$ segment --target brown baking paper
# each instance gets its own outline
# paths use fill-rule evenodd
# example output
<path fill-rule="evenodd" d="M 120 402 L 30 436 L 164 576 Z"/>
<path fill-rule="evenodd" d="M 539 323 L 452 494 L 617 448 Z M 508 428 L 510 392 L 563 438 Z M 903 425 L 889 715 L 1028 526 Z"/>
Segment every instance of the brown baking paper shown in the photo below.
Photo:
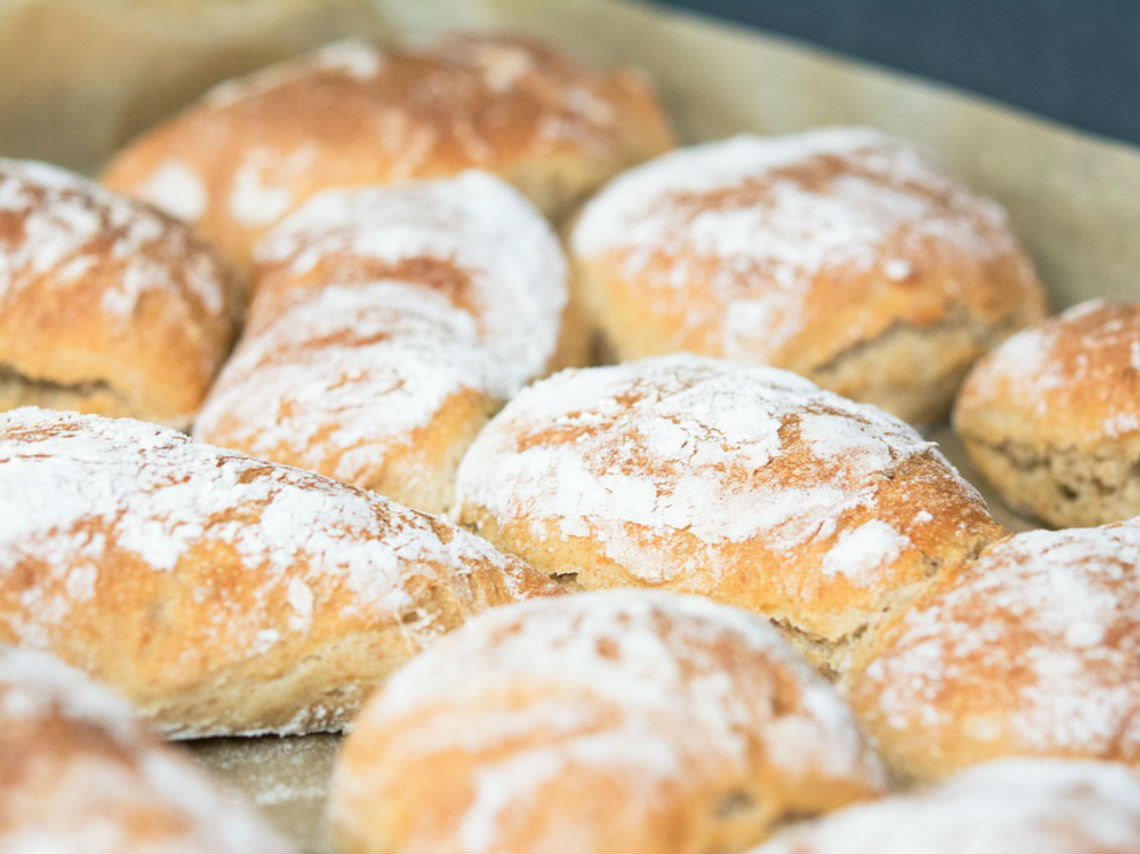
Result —
<path fill-rule="evenodd" d="M 0 11 L 0 152 L 94 169 L 115 147 L 160 116 L 177 109 L 212 83 L 335 36 L 425 39 L 446 29 L 507 29 L 541 36 L 588 62 L 637 64 L 653 74 L 685 140 L 715 139 L 743 131 L 784 132 L 831 124 L 867 123 L 915 141 L 934 152 L 969 183 L 1005 203 L 1058 308 L 1095 296 L 1137 300 L 1140 280 L 1140 150 L 1093 137 L 946 88 L 829 55 L 795 43 L 677 13 L 614 0 L 239 0 L 103 0 L 10 0 Z M 192 743 L 191 752 L 216 775 L 247 794 L 279 828 L 309 852 L 329 849 L 322 808 L 338 740 L 331 735 L 302 738 L 222 739 Z M 998 519 L 1015 531 L 1030 527 L 986 490 L 945 426 L 932 434 L 968 479 L 982 487 Z"/>

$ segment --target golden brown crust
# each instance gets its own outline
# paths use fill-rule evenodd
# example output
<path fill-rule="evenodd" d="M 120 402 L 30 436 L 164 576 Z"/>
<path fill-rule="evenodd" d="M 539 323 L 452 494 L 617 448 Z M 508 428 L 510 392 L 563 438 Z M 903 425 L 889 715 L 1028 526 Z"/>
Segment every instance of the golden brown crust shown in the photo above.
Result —
<path fill-rule="evenodd" d="M 989 548 L 976 562 L 944 574 L 905 613 L 892 616 L 844 679 L 843 688 L 855 711 L 878 742 L 882 754 L 897 775 L 910 779 L 932 779 L 969 765 L 1008 755 L 1100 759 L 1140 765 L 1140 584 L 1140 522 L 1133 520 L 1108 527 L 1022 533 Z"/>
<path fill-rule="evenodd" d="M 0 646 L 0 849 L 7 851 L 64 851 L 87 854 L 111 851 L 144 854 L 207 852 L 285 852 L 292 849 L 250 810 L 220 789 L 187 759 L 161 744 L 136 718 L 129 705 L 50 656 Z"/>
<path fill-rule="evenodd" d="M 1132 516 L 1140 509 L 1140 304 L 1091 300 L 1009 339 L 978 363 L 963 386 L 955 408 L 954 425 L 976 465 L 1009 503 L 1053 525 L 1094 525 Z"/>
<path fill-rule="evenodd" d="M 1044 293 L 999 207 L 971 193 L 903 144 L 866 129 L 834 129 L 778 138 L 739 137 L 670 154 L 620 176 L 586 205 L 571 232 L 572 255 L 586 302 L 617 357 L 627 359 L 682 350 L 760 362 L 794 370 L 838 393 L 877 404 L 910 421 L 934 421 L 948 413 L 955 388 L 971 363 L 1005 334 L 1044 315 Z"/>
<path fill-rule="evenodd" d="M 646 586 L 704 595 L 769 616 L 822 669 L 839 672 L 852 648 L 866 641 L 883 614 L 903 607 L 935 575 L 972 556 L 1002 533 L 976 493 L 920 435 L 886 414 L 827 393 L 788 372 L 680 354 L 607 368 L 562 372 L 523 391 L 496 416 L 471 446 L 457 474 L 456 517 L 502 548 L 554 575 L 576 574 L 582 587 Z"/>
<path fill-rule="evenodd" d="M 302 466 L 381 493 L 428 512 L 442 513 L 450 506 L 454 473 L 462 453 L 491 414 L 524 383 L 547 372 L 554 362 L 581 357 L 573 345 L 580 326 L 570 322 L 566 265 L 554 233 L 534 208 L 510 186 L 486 173 L 466 172 L 454 178 L 405 186 L 324 190 L 275 227 L 257 247 L 256 290 L 243 340 L 216 382 L 194 428 L 195 437 L 280 462 Z"/>
<path fill-rule="evenodd" d="M 429 48 L 382 51 L 361 43 L 340 43 L 214 90 L 196 105 L 133 143 L 112 162 L 103 178 L 110 186 L 148 199 L 188 217 L 236 263 L 245 264 L 255 239 L 277 219 L 320 189 L 446 176 L 471 167 L 492 171 L 512 182 L 550 215 L 559 215 L 590 189 L 622 168 L 671 147 L 673 138 L 649 85 L 640 75 L 627 70 L 590 72 L 548 47 L 524 40 L 499 36 L 454 37 Z"/>
<path fill-rule="evenodd" d="M 52 652 L 121 691 L 168 736 L 340 730 L 372 687 L 426 643 L 489 606 L 558 591 L 544 576 L 447 523 L 326 478 L 193 442 L 182 435 L 136 421 L 23 409 L 0 416 L 0 498 L 7 523 L 0 535 L 0 639 Z"/>
<path fill-rule="evenodd" d="M 68 172 L 41 163 L 0 160 L 0 409 L 33 404 L 115 415 L 132 415 L 185 428 L 234 340 L 242 301 L 235 285 L 211 250 L 191 235 L 185 226 L 143 204 L 121 197 Z"/>
<path fill-rule="evenodd" d="M 411 663 L 362 711 L 339 758 L 330 803 L 334 831 L 344 851 L 702 852 L 739 850 L 763 837 L 777 823 L 793 815 L 823 812 L 883 792 L 881 769 L 838 697 L 764 620 L 704 599 L 628 589 L 563 597 L 551 608 L 536 602 L 489 612 Z"/>
<path fill-rule="evenodd" d="M 247 332 L 214 385 L 194 427 L 194 438 L 281 463 L 298 466 L 377 492 L 425 512 L 442 513 L 451 506 L 455 472 L 464 451 L 501 403 L 503 388 L 495 360 L 486 353 L 471 328 L 470 318 L 443 298 L 411 282 L 383 281 L 294 291 L 273 301 L 273 319 Z M 256 316 L 268 294 L 260 293 L 252 305 Z"/>

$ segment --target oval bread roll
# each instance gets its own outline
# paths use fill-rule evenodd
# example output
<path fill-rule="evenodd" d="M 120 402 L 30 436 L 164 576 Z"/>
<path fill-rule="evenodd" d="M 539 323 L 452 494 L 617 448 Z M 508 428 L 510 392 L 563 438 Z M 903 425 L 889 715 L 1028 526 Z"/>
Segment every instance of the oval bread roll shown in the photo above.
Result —
<path fill-rule="evenodd" d="M 4 764 L 0 782 L 0 851 L 87 854 L 245 854 L 252 851 L 280 854 L 293 850 L 248 807 L 220 788 L 188 759 L 158 742 L 123 700 L 50 656 L 0 645 L 0 755 Z"/>
<path fill-rule="evenodd" d="M 545 577 L 452 525 L 326 478 L 191 441 L 179 433 L 139 422 L 25 408 L 0 417 L 0 640 L 52 652 L 121 692 L 168 737 L 340 730 L 369 691 L 424 644 L 486 607 L 557 591 Z"/>
<path fill-rule="evenodd" d="M 323 191 L 278 225 L 259 245 L 255 275 L 257 290 L 245 336 L 215 384 L 194 428 L 194 437 L 279 462 L 301 466 L 379 492 L 421 510 L 440 514 L 451 505 L 455 471 L 463 452 L 493 412 L 524 383 L 563 361 L 581 359 L 586 341 L 568 317 L 566 268 L 557 239 L 541 216 L 512 187 L 484 173 L 467 172 L 456 178 L 396 188 L 378 187 Z"/>
<path fill-rule="evenodd" d="M 956 389 L 971 363 L 1005 335 L 1044 316 L 1044 293 L 1000 206 L 969 191 L 925 157 L 877 131 L 861 128 L 835 128 L 775 138 L 744 136 L 676 151 L 621 175 L 586 204 L 572 231 L 570 245 L 585 303 L 620 361 L 682 350 L 774 365 L 805 375 L 823 387 L 855 399 L 874 403 L 911 422 L 936 421 L 947 415 Z"/>
<path fill-rule="evenodd" d="M 383 50 L 361 42 L 339 43 L 215 88 L 196 104 L 126 147 L 108 166 L 103 179 L 111 187 L 143 198 L 193 223 L 237 264 L 244 265 L 257 238 L 273 223 L 320 189 L 443 177 L 472 167 L 494 172 L 516 186 L 548 214 L 557 217 L 598 184 L 622 168 L 672 147 L 672 135 L 647 79 L 631 70 L 590 71 L 550 48 L 525 40 L 487 35 L 450 38 L 431 47 Z"/>
<path fill-rule="evenodd" d="M 883 771 L 836 694 L 764 620 L 702 598 L 631 590 L 595 592 L 492 610 L 441 641 L 400 671 L 360 714 L 337 762 L 330 802 L 330 819 L 341 850 L 368 852 L 641 852 L 645 854 L 741 850 L 791 815 L 814 814 L 883 792 Z"/>
<path fill-rule="evenodd" d="M 113 415 L 130 415 L 185 429 L 234 341 L 242 299 L 214 253 L 182 224 L 143 204 L 118 195 L 62 169 L 30 161 L 0 160 L 0 410 L 29 404 Z"/>
<path fill-rule="evenodd" d="M 1140 303 L 1109 303 L 1094 299 L 1013 336 L 979 362 L 964 383 L 955 408 L 954 425 L 974 463 L 1010 505 L 1055 526 L 1097 525 L 1140 514 Z"/>
<path fill-rule="evenodd" d="M 904 608 L 931 578 L 972 556 L 1002 533 L 975 490 L 963 481 L 932 444 L 888 414 L 822 391 L 801 377 L 774 369 L 682 354 L 603 368 L 564 371 L 523 390 L 490 422 L 465 455 L 457 475 L 456 512 L 459 520 L 507 551 L 554 575 L 574 575 L 585 589 L 640 585 L 705 595 L 770 617 L 814 663 L 832 675 L 841 671 L 853 649 L 867 641 L 884 615 Z"/>
<path fill-rule="evenodd" d="M 1069 854 L 1094 851 L 1106 854 L 1130 854 L 1140 849 L 1140 777 L 1113 763 L 1008 758 L 963 771 L 939 786 L 911 794 L 899 795 L 835 812 L 815 821 L 793 826 L 750 854 L 1007 854 L 1018 851 L 1040 854 Z"/>
<path fill-rule="evenodd" d="M 940 578 L 906 613 L 894 616 L 846 677 L 843 687 L 857 714 L 878 741 L 882 754 L 900 777 L 924 779 L 942 776 L 965 766 L 1008 755 L 1100 759 L 1140 764 L 1140 519 L 1103 528 L 1024 532 L 992 547 L 974 563 Z"/>

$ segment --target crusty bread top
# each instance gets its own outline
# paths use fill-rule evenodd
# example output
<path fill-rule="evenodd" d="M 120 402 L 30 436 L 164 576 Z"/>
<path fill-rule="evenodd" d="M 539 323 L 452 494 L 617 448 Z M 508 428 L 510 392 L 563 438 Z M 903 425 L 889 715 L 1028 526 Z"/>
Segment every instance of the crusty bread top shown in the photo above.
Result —
<path fill-rule="evenodd" d="M 677 332 L 686 348 L 715 354 L 817 365 L 862 340 L 871 339 L 899 321 L 926 326 L 952 317 L 961 307 L 989 323 L 1042 301 L 1040 286 L 1008 227 L 1004 210 L 950 178 L 922 154 L 870 128 L 834 128 L 781 137 L 740 136 L 669 153 L 620 175 L 585 205 L 571 233 L 572 252 L 586 264 L 597 263 L 669 300 L 684 301 L 684 328 Z"/>
<path fill-rule="evenodd" d="M 147 291 L 163 291 L 190 302 L 197 312 L 221 316 L 232 302 L 214 258 L 184 227 L 146 205 L 111 192 L 66 170 L 33 161 L 0 160 L 0 291 L 4 302 L 21 298 L 19 292 L 33 285 L 80 288 L 93 267 L 112 264 L 116 270 L 113 286 L 98 294 L 77 295 L 75 302 L 89 301 L 122 325 L 129 324 L 140 300 Z"/>
<path fill-rule="evenodd" d="M 1140 436 L 1140 303 L 1110 303 L 1094 299 L 1074 307 L 1030 329 L 1017 333 L 980 361 L 969 376 L 960 393 L 955 414 L 956 424 L 970 438 L 998 443 L 1007 440 L 1037 444 L 1046 443 L 1067 447 L 1088 447 L 1107 441 Z"/>
<path fill-rule="evenodd" d="M 451 304 L 446 297 L 417 285 L 392 280 L 298 292 L 286 298 L 276 321 L 244 337 L 214 385 L 194 425 L 194 436 L 261 455 L 287 446 L 299 453 L 326 454 L 331 467 L 320 470 L 343 481 L 354 482 L 387 449 L 409 442 L 416 430 L 427 426 L 449 398 L 468 391 L 494 402 L 506 398 L 515 383 L 514 373 L 485 350 L 471 315 Z"/>
<path fill-rule="evenodd" d="M 980 497 L 914 429 L 886 413 L 821 390 L 796 374 L 765 367 L 681 354 L 602 368 L 563 371 L 524 389 L 481 432 L 460 465 L 455 495 L 461 521 L 514 525 L 538 538 L 582 538 L 639 583 L 666 586 L 714 595 L 832 638 L 854 631 L 891 604 L 892 592 L 925 580 L 936 565 L 960 559 L 977 539 L 995 527 Z M 578 571 L 576 566 L 554 567 L 551 571 Z"/>
<path fill-rule="evenodd" d="M 394 278 L 437 292 L 457 307 L 470 312 L 484 347 L 501 363 L 504 397 L 546 370 L 555 350 L 568 293 L 566 264 L 557 238 L 541 215 L 513 187 L 488 174 L 468 170 L 455 178 L 396 187 L 373 186 L 320 192 L 271 230 L 256 248 L 254 278 L 258 290 L 249 322 L 255 331 L 272 322 L 281 295 L 295 289 Z"/>
<path fill-rule="evenodd" d="M 1092 850 L 1104 854 L 1131 854 L 1140 849 L 1140 780 L 1135 773 L 1114 763 L 1029 759 L 1007 759 L 981 765 L 962 772 L 938 787 L 849 807 L 818 820 L 791 827 L 750 854 L 998 854 L 1029 852 L 1036 854 L 1070 854 Z"/>
<path fill-rule="evenodd" d="M 283 852 L 292 850 L 249 809 L 221 790 L 194 765 L 160 744 L 140 722 L 127 703 L 50 655 L 0 646 L 0 750 L 4 772 L 0 780 L 0 850 L 96 854 L 107 851 L 157 854 L 260 851 Z"/>
<path fill-rule="evenodd" d="M 361 42 L 340 42 L 215 88 L 199 102 L 130 145 L 109 166 L 103 179 L 111 186 L 144 198 L 201 227 L 236 261 L 248 255 L 250 239 L 315 192 L 329 187 L 405 181 L 450 175 L 467 168 L 482 168 L 525 182 L 524 172 L 545 160 L 553 173 L 563 157 L 596 182 L 625 165 L 669 148 L 672 139 L 647 80 L 628 69 L 593 73 L 556 51 L 522 39 L 485 35 L 451 38 L 425 48 L 380 49 Z"/>
<path fill-rule="evenodd" d="M 692 797 L 708 810 L 731 790 L 756 799 L 757 823 L 752 838 L 784 813 L 833 807 L 829 787 L 844 787 L 840 803 L 882 792 L 886 778 L 843 702 L 764 619 L 704 599 L 645 590 L 613 590 L 562 597 L 548 605 L 538 600 L 488 611 L 439 642 L 396 674 L 359 716 L 344 752 L 332 808 L 349 824 L 372 806 L 382 813 L 412 790 L 431 800 L 399 804 L 396 835 L 371 841 L 372 845 L 421 850 L 611 850 L 623 840 L 641 850 L 707 850 L 711 814 L 692 816 Z M 583 797 L 558 818 L 562 797 L 574 791 Z M 642 825 L 635 843 L 618 828 L 624 824 Z M 629 821 L 598 819 L 618 809 Z M 590 800 L 620 795 L 621 803 Z"/>
<path fill-rule="evenodd" d="M 21 381 L 87 388 L 106 387 L 119 402 L 116 412 L 184 426 L 201 400 L 207 386 L 232 343 L 240 313 L 240 293 L 214 253 L 182 224 L 142 203 L 122 197 L 76 175 L 45 164 L 0 159 L 0 364 L 16 373 Z"/>
<path fill-rule="evenodd" d="M 53 647 L 57 636 L 94 671 L 123 670 L 121 690 L 132 696 L 184 682 L 294 645 L 298 639 L 341 625 L 377 628 L 395 623 L 409 648 L 418 646 L 441 632 L 421 600 L 452 590 L 457 600 L 476 596 L 465 576 L 493 574 L 510 599 L 547 591 L 551 584 L 520 561 L 502 555 L 485 542 L 442 521 L 321 476 L 198 443 L 177 432 L 130 419 L 113 419 L 24 408 L 0 414 L 0 582 L 0 592 L 12 597 L 0 623 L 10 637 L 28 646 Z M 139 609 L 153 608 L 145 575 L 172 573 L 189 585 L 211 586 L 232 601 L 199 601 L 189 592 L 164 605 L 172 613 L 155 625 L 143 613 L 123 614 L 124 624 L 144 633 L 130 667 L 114 658 L 116 650 L 102 647 L 113 634 L 108 625 L 87 626 L 93 604 Z M 163 672 L 147 673 L 141 659 L 159 658 Z"/>
<path fill-rule="evenodd" d="M 880 740 L 889 745 L 894 729 L 905 733 L 914 750 L 926 744 L 932 765 L 971 760 L 975 741 L 982 755 L 1022 754 L 1082 756 L 1140 762 L 1140 536 L 1140 519 L 1098 528 L 1024 532 L 990 547 L 977 561 L 945 576 L 881 634 L 864 671 L 853 670 L 849 692 L 857 709 L 875 716 Z"/>

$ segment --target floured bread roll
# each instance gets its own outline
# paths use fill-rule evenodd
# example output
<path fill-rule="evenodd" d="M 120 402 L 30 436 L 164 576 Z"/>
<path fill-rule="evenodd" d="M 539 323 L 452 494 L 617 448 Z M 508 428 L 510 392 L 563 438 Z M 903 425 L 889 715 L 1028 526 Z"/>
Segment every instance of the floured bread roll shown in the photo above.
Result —
<path fill-rule="evenodd" d="M 1002 756 L 1044 756 L 1114 760 L 1140 766 L 1140 522 L 1135 520 L 1103 528 L 1024 532 L 990 548 L 974 564 L 944 575 L 906 612 L 884 626 L 866 658 L 853 667 L 843 686 L 856 712 L 878 740 L 883 756 L 902 777 L 934 778 L 975 763 Z"/>
<path fill-rule="evenodd" d="M 1009 504 L 1056 526 L 1091 525 L 1115 521 L 1140 513 L 1140 303 L 1108 303 L 1094 299 L 1012 337 L 978 363 L 964 384 L 955 407 L 954 424 L 972 460 Z"/>
<path fill-rule="evenodd" d="M 825 388 L 878 405 L 909 421 L 932 421 L 947 415 L 957 386 L 971 363 L 1004 335 L 1044 316 L 1044 294 L 1027 258 L 1009 229 L 1003 210 L 945 175 L 937 166 L 903 144 L 868 128 L 837 128 L 775 138 L 742 136 L 669 154 L 618 177 L 585 206 L 571 236 L 571 247 L 585 301 L 613 351 L 621 360 L 682 350 L 770 364 L 800 372 Z"/>
<path fill-rule="evenodd" d="M 0 415 L 0 640 L 49 651 L 123 693 L 169 737 L 339 730 L 365 695 L 421 646 L 484 608 L 554 591 L 555 585 L 517 560 L 502 556 L 484 542 L 444 522 L 326 478 L 201 444 L 170 430 L 127 419 L 111 419 L 27 408 Z"/>
<path fill-rule="evenodd" d="M 603 368 L 564 371 L 523 390 L 491 421 L 464 456 L 457 478 L 456 507 L 460 521 L 538 568 L 555 575 L 575 574 L 582 587 L 648 586 L 701 594 L 769 616 L 816 665 L 831 673 L 840 672 L 852 648 L 866 641 L 884 615 L 904 607 L 938 573 L 972 556 L 1001 533 L 976 491 L 961 479 L 938 451 L 908 426 L 881 411 L 820 390 L 803 378 L 774 369 L 682 354 Z"/>
<path fill-rule="evenodd" d="M 275 854 L 292 850 L 250 808 L 219 788 L 188 759 L 158 742 L 124 701 L 46 654 L 0 646 L 0 751 L 4 772 L 0 782 L 0 851 L 75 854 L 243 854 L 254 851 Z"/>
<path fill-rule="evenodd" d="M 789 817 L 815 814 L 883 793 L 883 773 L 843 703 L 764 620 L 698 597 L 632 590 L 589 593 L 491 610 L 439 642 L 395 675 L 358 717 L 338 759 L 330 797 L 330 819 L 341 850 L 376 852 L 661 852 L 740 851 Z"/>
<path fill-rule="evenodd" d="M 462 454 L 505 397 L 504 369 L 481 345 L 471 317 L 434 292 L 402 282 L 379 282 L 300 292 L 274 322 L 244 337 L 214 386 L 194 427 L 194 437 L 270 460 L 306 468 L 375 491 L 426 512 L 441 513 L 451 505 L 456 469 Z"/>
<path fill-rule="evenodd" d="M 394 278 L 437 293 L 473 317 L 482 344 L 503 363 L 504 378 L 515 388 L 555 368 L 580 364 L 586 355 L 588 332 L 570 302 L 567 267 L 557 236 L 532 205 L 511 186 L 487 173 L 468 171 L 450 179 L 419 182 L 403 187 L 373 186 L 322 191 L 268 233 L 255 252 L 254 282 L 258 292 L 249 319 L 254 332 L 272 322 L 279 312 L 282 298 L 297 290 Z"/>
<path fill-rule="evenodd" d="M 117 415 L 129 415 L 181 427 L 187 426 L 234 339 L 241 301 L 215 255 L 183 225 L 145 205 L 117 195 L 72 173 L 41 163 L 0 159 L 0 410 L 28 404 Z"/>
<path fill-rule="evenodd" d="M 484 36 L 453 37 L 426 49 L 381 50 L 360 42 L 339 43 L 216 88 L 195 105 L 137 140 L 114 159 L 103 177 L 108 186 L 140 196 L 193 223 L 238 263 L 246 261 L 257 236 L 319 189 L 447 176 L 471 167 L 498 173 L 520 189 L 548 214 L 558 216 L 583 195 L 622 168 L 672 147 L 672 135 L 647 79 L 629 70 L 591 72 L 548 47 L 515 38 Z"/>
<path fill-rule="evenodd" d="M 438 513 L 449 508 L 458 459 L 493 412 L 524 383 L 558 364 L 582 358 L 586 338 L 567 316 L 566 266 L 556 237 L 541 216 L 509 185 L 483 173 L 467 172 L 456 178 L 398 188 L 373 187 L 321 192 L 276 227 L 258 247 L 257 290 L 245 336 L 215 384 L 194 428 L 195 437 L 279 462 L 301 466 L 376 491 L 423 510 Z"/>
<path fill-rule="evenodd" d="M 1009 759 L 988 763 L 962 772 L 937 787 L 850 807 L 813 822 L 796 825 L 755 850 L 751 854 L 983 854 L 1101 852 L 1105 854 L 1131 854 L 1140 849 L 1140 781 L 1134 772 L 1112 763 L 1055 760 Z"/>

